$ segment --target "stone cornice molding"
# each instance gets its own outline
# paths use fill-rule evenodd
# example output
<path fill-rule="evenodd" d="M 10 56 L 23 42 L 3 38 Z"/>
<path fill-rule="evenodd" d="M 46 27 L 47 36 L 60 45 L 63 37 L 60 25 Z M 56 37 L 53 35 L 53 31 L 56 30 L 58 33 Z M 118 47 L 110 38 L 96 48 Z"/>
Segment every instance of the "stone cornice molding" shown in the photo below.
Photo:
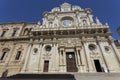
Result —
<path fill-rule="evenodd" d="M 25 40 L 29 40 L 31 38 L 27 36 L 21 36 L 19 37 L 12 37 L 8 38 L 4 37 L 0 37 L 0 41 L 12 41 L 19 40 L 17 41 L 22 40 L 20 41 Z"/>

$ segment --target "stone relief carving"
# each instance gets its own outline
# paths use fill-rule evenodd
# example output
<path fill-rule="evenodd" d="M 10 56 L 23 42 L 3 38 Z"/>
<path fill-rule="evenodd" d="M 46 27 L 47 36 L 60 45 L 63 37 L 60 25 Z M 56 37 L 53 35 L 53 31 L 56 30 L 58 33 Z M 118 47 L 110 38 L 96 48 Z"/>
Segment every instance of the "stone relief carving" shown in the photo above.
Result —
<path fill-rule="evenodd" d="M 91 59 L 92 58 L 99 58 L 100 56 L 98 52 L 90 52 Z"/>
<path fill-rule="evenodd" d="M 50 54 L 49 52 L 45 54 L 43 54 L 43 59 L 51 59 L 51 55 L 53 54 Z"/>
<path fill-rule="evenodd" d="M 68 39 L 64 39 L 60 40 L 59 46 L 71 47 L 80 46 L 81 46 L 81 41 L 79 39 L 73 38 L 66 38 Z"/>

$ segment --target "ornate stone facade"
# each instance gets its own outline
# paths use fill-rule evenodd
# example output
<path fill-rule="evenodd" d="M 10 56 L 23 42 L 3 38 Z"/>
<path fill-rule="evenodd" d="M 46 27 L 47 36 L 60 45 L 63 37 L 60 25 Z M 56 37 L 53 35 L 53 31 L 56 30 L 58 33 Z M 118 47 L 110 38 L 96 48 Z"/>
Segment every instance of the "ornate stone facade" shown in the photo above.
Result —
<path fill-rule="evenodd" d="M 78 6 L 71 6 L 71 4 L 65 3 L 64 3 L 59 7 L 54 8 L 49 12 L 44 12 L 43 24 L 37 23 L 6 23 L 0 24 L 0 35 L 1 33 L 0 42 L 0 76 L 1 74 L 2 76 L 5 71 L 9 74 L 7 76 L 19 73 L 41 73 L 45 72 L 54 73 L 74 72 L 81 73 L 86 73 L 107 72 L 111 73 L 116 72 L 120 72 L 120 55 L 114 43 L 114 39 L 112 38 L 110 30 L 108 24 L 103 25 L 97 17 L 95 21 L 93 20 L 93 16 L 91 13 L 91 9 L 88 8 L 84 9 Z"/>
<path fill-rule="evenodd" d="M 117 48 L 120 54 L 120 40 L 116 40 L 114 41 Z"/>

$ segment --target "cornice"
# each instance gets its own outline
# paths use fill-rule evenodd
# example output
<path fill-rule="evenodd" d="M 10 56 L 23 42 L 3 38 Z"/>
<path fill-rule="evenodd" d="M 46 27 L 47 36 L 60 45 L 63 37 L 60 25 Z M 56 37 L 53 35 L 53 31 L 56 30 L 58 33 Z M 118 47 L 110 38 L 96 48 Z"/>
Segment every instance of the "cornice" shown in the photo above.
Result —
<path fill-rule="evenodd" d="M 4 25 L 17 24 L 37 24 L 39 22 L 29 22 L 31 23 L 27 22 L 2 22 L 4 23 L 0 23 L 0 25 Z"/>
<path fill-rule="evenodd" d="M 20 41 L 25 40 L 29 40 L 31 38 L 28 36 L 22 36 L 18 37 L 9 37 L 11 38 L 0 37 L 0 41 L 17 41 L 22 40 Z"/>

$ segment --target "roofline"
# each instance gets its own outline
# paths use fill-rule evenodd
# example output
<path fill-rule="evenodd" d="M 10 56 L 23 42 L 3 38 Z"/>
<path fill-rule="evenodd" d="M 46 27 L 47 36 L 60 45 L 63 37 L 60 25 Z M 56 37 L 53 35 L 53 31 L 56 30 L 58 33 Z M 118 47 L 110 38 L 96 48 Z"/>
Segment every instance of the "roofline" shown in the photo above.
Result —
<path fill-rule="evenodd" d="M 39 22 L 2 22 L 4 23 L 0 23 L 0 25 L 4 25 L 11 24 L 37 24 Z"/>

